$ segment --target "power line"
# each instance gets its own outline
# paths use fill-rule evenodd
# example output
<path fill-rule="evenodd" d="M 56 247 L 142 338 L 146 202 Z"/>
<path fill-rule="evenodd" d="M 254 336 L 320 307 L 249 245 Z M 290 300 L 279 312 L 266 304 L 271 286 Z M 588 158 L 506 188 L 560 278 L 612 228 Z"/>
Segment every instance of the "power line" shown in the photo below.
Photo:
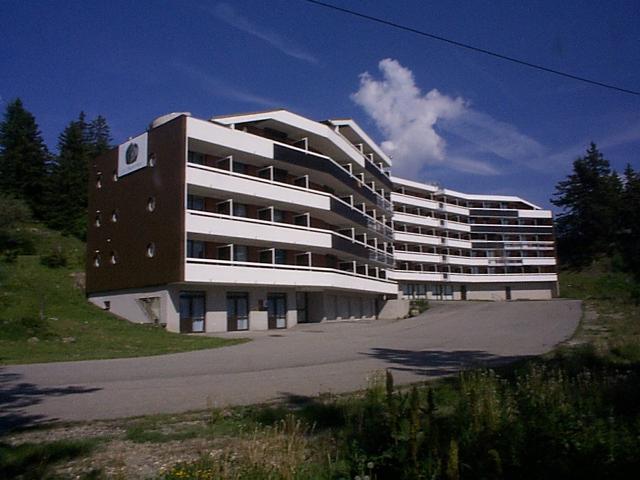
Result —
<path fill-rule="evenodd" d="M 344 13 L 412 33 L 463 48 L 532 68 L 590 84 L 633 95 L 640 96 L 640 92 L 627 89 L 613 85 L 604 83 L 546 67 L 477 47 L 423 31 L 387 20 L 316 0 L 302 0 L 312 4 Z"/>

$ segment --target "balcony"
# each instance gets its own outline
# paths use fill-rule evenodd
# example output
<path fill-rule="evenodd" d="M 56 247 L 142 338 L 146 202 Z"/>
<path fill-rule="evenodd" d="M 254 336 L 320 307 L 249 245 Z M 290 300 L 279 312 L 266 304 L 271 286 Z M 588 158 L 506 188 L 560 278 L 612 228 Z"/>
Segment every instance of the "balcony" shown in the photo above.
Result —
<path fill-rule="evenodd" d="M 380 221 L 358 208 L 350 202 L 345 201 L 329 193 L 268 179 L 248 175 L 227 170 L 194 164 L 188 164 L 186 180 L 187 184 L 198 187 L 202 187 L 214 192 L 224 192 L 224 196 L 239 194 L 255 198 L 261 201 L 278 205 L 294 205 L 312 210 L 332 211 L 343 218 L 374 231 L 388 240 L 392 240 L 392 229 Z"/>
<path fill-rule="evenodd" d="M 553 273 L 544 273 L 536 274 L 532 273 L 516 274 L 471 274 L 449 273 L 393 270 L 388 273 L 389 278 L 397 281 L 434 282 L 463 283 L 499 283 L 522 282 L 557 282 L 557 274 Z"/>
<path fill-rule="evenodd" d="M 393 256 L 381 249 L 347 235 L 332 231 L 304 226 L 222 214 L 198 211 L 187 211 L 185 221 L 185 231 L 191 234 L 224 240 L 233 239 L 240 239 L 244 241 L 266 243 L 285 248 L 307 247 L 320 250 L 329 250 L 381 264 L 384 268 L 393 265 Z"/>
<path fill-rule="evenodd" d="M 343 290 L 392 295 L 397 293 L 397 285 L 394 281 L 339 269 L 293 265 L 269 264 L 217 260 L 195 259 L 187 259 L 185 267 L 185 282 L 201 284 L 217 284 L 247 286 L 274 286 L 308 288 L 332 288 Z"/>

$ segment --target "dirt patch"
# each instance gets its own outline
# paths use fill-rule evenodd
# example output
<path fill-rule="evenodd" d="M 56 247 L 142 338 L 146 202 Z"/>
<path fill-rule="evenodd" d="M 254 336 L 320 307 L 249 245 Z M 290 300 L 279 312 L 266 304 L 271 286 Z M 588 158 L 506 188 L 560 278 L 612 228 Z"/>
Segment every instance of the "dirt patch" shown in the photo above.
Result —
<path fill-rule="evenodd" d="M 99 471 L 105 478 L 131 479 L 133 480 L 155 478 L 179 462 L 194 461 L 204 454 L 215 455 L 228 443 L 229 438 L 223 435 L 188 438 L 173 440 L 169 439 L 171 435 L 178 435 L 182 432 L 196 428 L 206 431 L 210 416 L 203 414 L 187 414 L 180 416 L 174 416 L 138 428 L 165 436 L 161 441 L 133 441 L 127 438 L 129 430 L 143 420 L 134 419 L 130 420 L 98 421 L 75 424 L 63 424 L 40 429 L 33 429 L 8 435 L 0 440 L 14 446 L 26 443 L 46 443 L 64 440 L 84 440 L 95 441 L 97 445 L 88 455 L 59 463 L 54 466 L 52 473 L 62 478 L 81 478 L 89 473 Z"/>

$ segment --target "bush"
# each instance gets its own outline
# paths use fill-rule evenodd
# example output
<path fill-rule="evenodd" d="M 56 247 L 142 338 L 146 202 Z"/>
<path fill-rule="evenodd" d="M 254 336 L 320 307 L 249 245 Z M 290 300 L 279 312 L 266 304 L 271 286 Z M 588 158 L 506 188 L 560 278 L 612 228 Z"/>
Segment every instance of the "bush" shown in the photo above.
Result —
<path fill-rule="evenodd" d="M 51 268 L 55 268 L 66 267 L 68 262 L 66 254 L 60 246 L 58 246 L 52 250 L 50 254 L 40 257 L 40 263 Z"/>
<path fill-rule="evenodd" d="M 420 314 L 429 309 L 429 304 L 428 300 L 424 299 L 418 300 L 412 300 L 410 303 L 410 316 L 415 316 Z"/>

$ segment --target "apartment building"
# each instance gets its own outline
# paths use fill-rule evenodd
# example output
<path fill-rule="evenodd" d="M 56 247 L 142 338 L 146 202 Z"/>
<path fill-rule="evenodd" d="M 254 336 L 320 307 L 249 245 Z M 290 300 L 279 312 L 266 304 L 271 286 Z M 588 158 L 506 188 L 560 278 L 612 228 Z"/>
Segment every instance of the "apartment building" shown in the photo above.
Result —
<path fill-rule="evenodd" d="M 391 160 L 350 118 L 316 122 L 282 109 L 202 120 L 185 113 L 161 116 L 145 131 L 95 160 L 89 174 L 89 225 L 87 237 L 87 296 L 93 303 L 133 322 L 164 324 L 169 331 L 208 332 L 289 328 L 299 323 L 352 318 L 375 318 L 397 298 L 482 299 L 550 298 L 556 286 L 552 215 L 519 198 L 469 195 L 390 176 Z"/>
<path fill-rule="evenodd" d="M 394 191 L 391 196 L 394 207 L 395 268 L 388 276 L 399 283 L 400 295 L 406 298 L 419 298 L 443 300 L 494 300 L 547 299 L 557 294 L 556 261 L 552 213 L 516 196 L 471 195 L 431 185 L 393 177 Z"/>
<path fill-rule="evenodd" d="M 89 300 L 131 321 L 164 323 L 170 331 L 205 332 L 292 327 L 295 323 L 348 318 L 374 318 L 386 299 L 397 296 L 397 283 L 386 276 L 393 265 L 392 184 L 387 172 L 392 162 L 352 120 L 312 121 L 284 110 L 200 120 L 185 114 L 173 114 L 157 119 L 148 130 L 95 160 L 90 171 L 87 288 Z"/>

